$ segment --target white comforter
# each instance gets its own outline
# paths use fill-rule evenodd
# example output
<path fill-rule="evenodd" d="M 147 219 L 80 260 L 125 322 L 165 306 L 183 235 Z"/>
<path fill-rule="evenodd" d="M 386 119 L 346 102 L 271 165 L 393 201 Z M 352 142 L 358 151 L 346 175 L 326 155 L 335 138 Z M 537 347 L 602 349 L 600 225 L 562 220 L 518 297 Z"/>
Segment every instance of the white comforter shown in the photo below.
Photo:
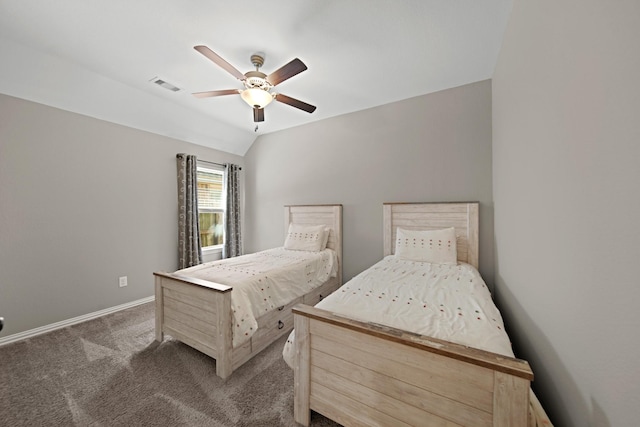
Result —
<path fill-rule="evenodd" d="M 456 343 L 513 357 L 510 341 L 504 329 L 503 321 L 479 272 L 470 264 L 447 265 L 416 262 L 398 259 L 393 256 L 388 256 L 352 279 L 319 303 L 315 307 L 364 321 L 373 322 Z M 283 355 L 288 365 L 293 368 L 294 356 L 294 330 L 286 342 Z"/>
<path fill-rule="evenodd" d="M 318 252 L 299 251 L 276 248 L 255 253 L 202 264 L 177 271 L 177 274 L 206 280 L 233 287 L 231 298 L 232 309 L 234 318 L 233 345 L 237 346 L 246 342 L 257 330 L 257 318 L 265 313 L 283 305 L 319 286 L 337 274 L 337 256 L 334 250 L 328 249 Z"/>

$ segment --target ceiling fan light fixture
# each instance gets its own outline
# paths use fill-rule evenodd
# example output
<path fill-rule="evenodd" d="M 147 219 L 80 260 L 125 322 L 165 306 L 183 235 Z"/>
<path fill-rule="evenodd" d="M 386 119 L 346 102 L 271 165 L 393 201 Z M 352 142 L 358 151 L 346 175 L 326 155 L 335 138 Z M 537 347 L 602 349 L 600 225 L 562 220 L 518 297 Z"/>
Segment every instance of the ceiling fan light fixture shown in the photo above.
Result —
<path fill-rule="evenodd" d="M 268 105 L 274 98 L 273 94 L 263 89 L 257 88 L 248 88 L 241 92 L 242 99 L 251 107 L 261 109 Z"/>

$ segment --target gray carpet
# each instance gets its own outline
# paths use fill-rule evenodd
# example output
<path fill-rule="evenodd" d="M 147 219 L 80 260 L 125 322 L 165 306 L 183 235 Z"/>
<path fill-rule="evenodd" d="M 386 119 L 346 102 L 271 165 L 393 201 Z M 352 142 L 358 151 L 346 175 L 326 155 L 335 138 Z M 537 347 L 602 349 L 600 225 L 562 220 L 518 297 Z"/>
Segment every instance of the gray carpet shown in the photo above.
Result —
<path fill-rule="evenodd" d="M 8 426 L 289 426 L 297 425 L 293 420 L 293 373 L 283 361 L 281 353 L 286 337 L 281 338 L 238 370 L 225 383 L 215 375 L 215 360 L 169 337 L 161 344 L 154 341 L 154 304 L 150 303 L 15 343 L 0 347 L 0 424 Z M 338 425 L 318 414 L 312 413 L 312 426 L 319 427 Z"/>

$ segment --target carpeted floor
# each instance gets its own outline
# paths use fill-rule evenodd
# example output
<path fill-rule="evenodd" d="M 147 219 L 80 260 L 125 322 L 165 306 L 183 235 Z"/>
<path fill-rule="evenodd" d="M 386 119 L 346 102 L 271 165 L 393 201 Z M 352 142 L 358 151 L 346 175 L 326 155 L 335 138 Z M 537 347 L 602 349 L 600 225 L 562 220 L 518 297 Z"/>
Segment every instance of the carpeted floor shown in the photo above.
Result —
<path fill-rule="evenodd" d="M 297 426 L 293 419 L 293 373 L 283 361 L 281 353 L 286 337 L 281 338 L 238 370 L 225 383 L 215 375 L 215 360 L 169 337 L 161 344 L 154 341 L 154 304 L 149 303 L 9 345 L 0 348 L 0 425 L 12 426 L 244 426 L 258 427 Z M 338 426 L 331 421 L 313 412 L 311 425 L 315 427 Z"/>

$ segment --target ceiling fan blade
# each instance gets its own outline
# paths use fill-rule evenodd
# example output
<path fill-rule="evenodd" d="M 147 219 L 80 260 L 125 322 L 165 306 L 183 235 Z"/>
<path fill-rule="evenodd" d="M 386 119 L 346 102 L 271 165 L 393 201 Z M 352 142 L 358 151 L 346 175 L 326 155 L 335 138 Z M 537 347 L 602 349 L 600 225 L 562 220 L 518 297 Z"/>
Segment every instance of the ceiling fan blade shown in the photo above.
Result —
<path fill-rule="evenodd" d="M 277 70 L 268 75 L 266 79 L 271 85 L 275 86 L 284 81 L 294 76 L 307 69 L 307 67 L 302 61 L 296 58 Z"/>
<path fill-rule="evenodd" d="M 235 77 L 240 80 L 245 80 L 244 74 L 242 73 L 206 46 L 202 45 L 198 45 L 193 48 L 231 74 Z"/>
<path fill-rule="evenodd" d="M 214 97 L 228 95 L 236 95 L 240 93 L 240 90 L 236 89 L 227 89 L 229 90 L 225 90 L 209 91 L 193 93 L 193 97 L 194 96 L 198 98 Z"/>
<path fill-rule="evenodd" d="M 264 120 L 264 109 L 253 108 L 254 118 L 254 122 L 263 122 Z"/>
<path fill-rule="evenodd" d="M 315 111 L 316 107 L 301 101 L 282 94 L 278 94 L 275 96 L 275 100 L 289 105 L 307 112 L 312 113 Z"/>

